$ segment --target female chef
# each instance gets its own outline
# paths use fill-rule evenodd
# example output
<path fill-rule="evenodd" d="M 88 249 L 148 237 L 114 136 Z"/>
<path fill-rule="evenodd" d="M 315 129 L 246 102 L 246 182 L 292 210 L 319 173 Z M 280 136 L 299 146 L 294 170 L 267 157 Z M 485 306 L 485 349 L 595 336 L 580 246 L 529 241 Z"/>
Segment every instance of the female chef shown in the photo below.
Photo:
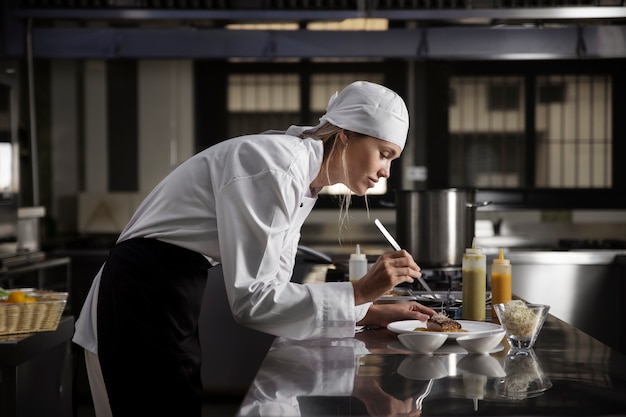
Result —
<path fill-rule="evenodd" d="M 88 375 L 97 416 L 126 416 L 153 415 L 200 416 L 202 403 L 201 358 L 198 323 L 208 268 L 221 263 L 226 290 L 233 317 L 239 324 L 274 335 L 294 339 L 354 336 L 355 325 L 385 325 L 393 320 L 412 319 L 425 320 L 436 312 L 417 303 L 377 305 L 372 302 L 401 282 L 412 282 L 421 272 L 411 255 L 404 250 L 381 255 L 364 277 L 355 282 L 338 282 L 308 285 L 290 282 L 301 228 L 323 186 L 344 183 L 355 195 L 362 195 L 380 179 L 389 177 L 391 162 L 400 156 L 405 144 L 409 123 L 408 112 L 402 97 L 385 87 L 371 82 L 356 81 L 331 98 L 326 111 L 316 127 L 292 126 L 285 131 L 243 136 L 221 142 L 191 157 L 162 180 L 138 207 L 93 282 L 77 323 L 73 341 L 84 348 Z"/>

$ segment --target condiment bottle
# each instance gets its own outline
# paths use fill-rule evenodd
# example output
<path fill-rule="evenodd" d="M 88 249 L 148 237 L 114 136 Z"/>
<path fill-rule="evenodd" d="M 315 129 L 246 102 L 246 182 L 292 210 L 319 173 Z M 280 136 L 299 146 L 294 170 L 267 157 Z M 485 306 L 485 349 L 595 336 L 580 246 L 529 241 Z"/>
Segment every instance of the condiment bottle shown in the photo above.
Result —
<path fill-rule="evenodd" d="M 351 254 L 349 262 L 349 280 L 354 281 L 358 280 L 366 274 L 368 269 L 368 264 L 367 259 L 365 254 L 361 253 L 359 244 L 357 243 L 355 253 Z"/>
<path fill-rule="evenodd" d="M 462 318 L 466 320 L 485 321 L 486 303 L 486 257 L 481 248 L 476 248 L 474 240 L 471 248 L 467 248 L 463 256 L 462 263 Z"/>
<path fill-rule="evenodd" d="M 499 257 L 493 260 L 491 267 L 491 276 L 492 306 L 501 303 L 506 303 L 512 300 L 512 268 L 509 260 L 504 258 L 504 252 L 502 248 L 500 248 Z M 493 307 L 491 310 L 492 321 L 499 323 L 497 315 Z"/>
<path fill-rule="evenodd" d="M 474 406 L 474 411 L 477 412 L 479 405 L 479 400 L 484 399 L 488 377 L 485 375 L 471 373 L 467 372 L 463 372 L 463 382 L 465 389 L 466 397 L 472 399 Z"/>

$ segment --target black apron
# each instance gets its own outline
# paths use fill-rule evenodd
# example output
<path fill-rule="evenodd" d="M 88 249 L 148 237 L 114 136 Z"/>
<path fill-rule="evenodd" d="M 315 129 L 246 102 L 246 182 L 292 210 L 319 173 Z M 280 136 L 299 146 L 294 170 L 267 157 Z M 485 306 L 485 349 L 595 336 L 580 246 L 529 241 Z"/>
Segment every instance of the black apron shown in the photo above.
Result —
<path fill-rule="evenodd" d="M 153 239 L 138 238 L 121 242 L 111 250 L 103 270 L 99 289 L 97 317 L 98 354 L 113 416 L 165 415 L 188 416 L 200 416 L 202 405 L 201 356 L 198 328 L 199 317 L 208 270 L 211 266 L 207 259 L 198 253 Z"/>

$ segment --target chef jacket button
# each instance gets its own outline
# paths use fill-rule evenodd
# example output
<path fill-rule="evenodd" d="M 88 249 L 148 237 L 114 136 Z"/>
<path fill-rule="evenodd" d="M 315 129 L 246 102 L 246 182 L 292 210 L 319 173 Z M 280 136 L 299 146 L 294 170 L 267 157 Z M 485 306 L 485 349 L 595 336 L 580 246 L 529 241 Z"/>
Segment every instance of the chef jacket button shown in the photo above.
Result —
<path fill-rule="evenodd" d="M 300 206 L 301 207 L 303 207 L 303 203 L 301 201 Z"/>

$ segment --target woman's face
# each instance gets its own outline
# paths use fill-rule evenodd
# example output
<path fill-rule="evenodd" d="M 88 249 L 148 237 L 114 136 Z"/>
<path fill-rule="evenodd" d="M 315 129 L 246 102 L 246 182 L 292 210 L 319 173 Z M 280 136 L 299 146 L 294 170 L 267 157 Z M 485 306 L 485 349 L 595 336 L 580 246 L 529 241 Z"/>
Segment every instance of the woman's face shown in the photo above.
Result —
<path fill-rule="evenodd" d="M 343 139 L 345 147 L 345 166 L 343 183 L 354 193 L 358 195 L 364 195 L 368 189 L 374 187 L 381 177 L 388 178 L 390 175 L 391 162 L 399 157 L 402 151 L 399 146 L 390 142 L 372 137 L 355 134 L 351 132 L 345 131 L 346 135 Z"/>

